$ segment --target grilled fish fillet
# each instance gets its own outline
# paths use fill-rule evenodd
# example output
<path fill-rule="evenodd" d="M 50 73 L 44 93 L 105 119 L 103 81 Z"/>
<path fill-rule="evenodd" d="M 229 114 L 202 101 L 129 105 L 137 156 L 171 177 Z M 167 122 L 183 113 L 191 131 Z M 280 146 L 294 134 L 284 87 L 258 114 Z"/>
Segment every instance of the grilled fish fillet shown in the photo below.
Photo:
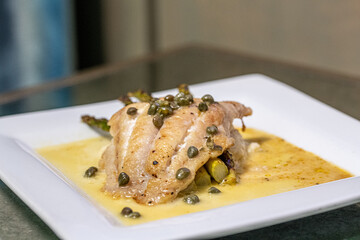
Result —
<path fill-rule="evenodd" d="M 226 150 L 232 155 L 235 172 L 240 173 L 246 153 L 246 145 L 240 134 L 232 125 L 233 119 L 251 115 L 252 110 L 237 102 L 228 101 L 209 104 L 207 112 L 200 112 L 197 107 L 202 99 L 194 99 L 193 103 L 189 106 L 179 108 L 170 116 L 165 119 L 161 129 L 156 128 L 152 121 L 153 116 L 147 114 L 150 103 L 133 103 L 123 108 L 113 115 L 109 121 L 110 133 L 113 137 L 112 142 L 104 152 L 99 165 L 104 168 L 107 176 L 104 190 L 115 196 L 133 198 L 138 203 L 152 205 L 171 201 L 194 180 L 196 172 L 202 166 L 211 158 L 218 157 Z M 206 127 L 216 125 L 219 131 L 213 138 L 215 144 L 222 148 L 211 149 L 206 145 L 207 139 Z M 190 175 L 185 179 L 179 180 L 175 178 L 177 170 L 184 167 L 190 169 Z M 126 186 L 119 186 L 118 177 L 121 172 L 125 172 L 129 176 L 130 180 Z M 187 157 L 187 151 L 190 146 L 194 146 L 199 150 L 199 154 L 193 158 Z M 137 108 L 137 114 L 129 115 L 126 110 L 131 107 Z"/>

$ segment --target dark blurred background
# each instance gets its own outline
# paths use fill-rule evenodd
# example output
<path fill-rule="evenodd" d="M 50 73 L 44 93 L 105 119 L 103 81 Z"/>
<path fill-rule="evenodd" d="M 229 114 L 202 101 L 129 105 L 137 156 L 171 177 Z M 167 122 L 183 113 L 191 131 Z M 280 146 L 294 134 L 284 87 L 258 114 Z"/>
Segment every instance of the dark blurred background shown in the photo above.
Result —
<path fill-rule="evenodd" d="M 66 0 L 0 0 L 0 93 L 39 84 L 68 76 L 78 71 L 105 64 L 128 60 L 151 53 L 192 43 L 212 45 L 251 54 L 314 67 L 360 77 L 360 2 L 356 0 L 342 0 L 297 1 L 275 0 L 270 1 L 252 0 L 230 0 L 226 1 L 216 0 L 211 1 L 201 0 L 102 0 L 80 0 L 76 1 Z"/>

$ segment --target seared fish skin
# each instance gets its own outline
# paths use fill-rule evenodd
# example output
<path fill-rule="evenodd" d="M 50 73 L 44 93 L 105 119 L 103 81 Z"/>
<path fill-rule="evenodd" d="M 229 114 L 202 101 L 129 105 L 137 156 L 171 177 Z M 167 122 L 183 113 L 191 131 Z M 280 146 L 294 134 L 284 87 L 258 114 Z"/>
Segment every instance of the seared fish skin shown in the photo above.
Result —
<path fill-rule="evenodd" d="M 241 118 L 252 114 L 252 110 L 237 102 L 228 101 L 209 104 L 207 112 L 200 112 L 198 108 L 201 99 L 195 99 L 190 106 L 182 107 L 174 111 L 172 115 L 164 119 L 164 123 L 159 129 L 155 127 L 152 121 L 153 116 L 148 114 L 150 103 L 133 103 L 126 106 L 113 115 L 108 123 L 110 127 L 110 133 L 113 137 L 112 142 L 105 151 L 99 164 L 105 171 L 107 176 L 104 188 L 105 191 L 119 197 L 129 197 L 142 204 L 155 204 L 164 203 L 175 199 L 179 192 L 184 189 L 194 180 L 196 171 L 210 159 L 220 155 L 226 150 L 233 156 L 234 168 L 237 173 L 241 173 L 242 163 L 246 156 L 246 145 L 238 131 L 233 127 L 232 123 L 235 118 Z M 217 125 L 218 133 L 210 137 L 216 146 L 221 146 L 213 149 L 207 145 L 209 136 L 205 129 L 212 125 Z M 176 172 L 181 168 L 186 168 L 190 170 L 189 176 L 182 180 L 176 179 Z M 118 177 L 121 172 L 125 172 L 129 176 L 130 180 L 126 186 L 119 186 Z M 189 158 L 187 152 L 190 146 L 196 147 L 199 151 L 195 157 Z M 128 115 L 127 109 L 134 106 L 138 111 L 133 115 Z"/>

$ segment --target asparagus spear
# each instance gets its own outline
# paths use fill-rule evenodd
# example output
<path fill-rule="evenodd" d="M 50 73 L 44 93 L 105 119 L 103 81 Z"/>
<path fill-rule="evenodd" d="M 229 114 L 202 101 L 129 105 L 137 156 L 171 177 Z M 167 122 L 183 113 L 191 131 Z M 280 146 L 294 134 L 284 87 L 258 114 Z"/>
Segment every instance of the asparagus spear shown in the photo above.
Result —
<path fill-rule="evenodd" d="M 142 102 L 149 102 L 153 99 L 151 95 L 142 90 L 138 90 L 134 92 L 129 92 L 128 95 L 130 97 L 134 97 L 141 101 Z"/>
<path fill-rule="evenodd" d="M 190 94 L 189 88 L 187 84 L 180 84 L 178 87 L 179 92 L 182 92 L 186 95 Z"/>
<path fill-rule="evenodd" d="M 213 158 L 209 160 L 208 161 L 205 165 L 206 168 L 208 172 L 213 178 L 216 182 L 220 183 L 228 174 L 228 169 L 224 162 L 221 159 L 217 158 Z"/>
<path fill-rule="evenodd" d="M 201 167 L 196 173 L 195 180 L 194 180 L 197 186 L 207 186 L 211 184 L 211 178 L 207 171 L 206 171 L 205 167 Z"/>
<path fill-rule="evenodd" d="M 122 102 L 123 102 L 125 106 L 129 105 L 129 104 L 133 103 L 131 99 L 130 100 L 129 96 L 125 95 L 126 96 L 121 96 L 117 99 Z"/>
<path fill-rule="evenodd" d="M 178 196 L 180 197 L 188 195 L 197 191 L 197 186 L 193 180 L 189 185 L 188 187 L 183 190 L 179 192 Z"/>
<path fill-rule="evenodd" d="M 88 126 L 98 128 L 104 131 L 108 132 L 110 128 L 111 127 L 107 124 L 108 122 L 108 120 L 104 118 L 102 118 L 98 119 L 92 116 L 86 115 L 81 116 L 82 122 L 86 123 Z"/>
<path fill-rule="evenodd" d="M 229 185 L 233 185 L 236 184 L 236 176 L 235 171 L 234 169 L 230 169 L 229 172 L 229 174 L 222 180 L 221 184 Z"/>

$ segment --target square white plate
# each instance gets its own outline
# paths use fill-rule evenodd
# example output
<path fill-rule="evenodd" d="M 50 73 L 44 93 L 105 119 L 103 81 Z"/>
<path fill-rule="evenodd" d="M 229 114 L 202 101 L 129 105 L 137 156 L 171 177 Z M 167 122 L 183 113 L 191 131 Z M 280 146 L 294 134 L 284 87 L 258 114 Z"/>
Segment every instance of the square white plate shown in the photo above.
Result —
<path fill-rule="evenodd" d="M 34 153 L 33 149 L 43 146 L 63 143 L 96 136 L 94 132 L 80 122 L 80 115 L 89 114 L 99 117 L 109 117 L 122 106 L 118 101 L 113 101 L 40 112 L 9 116 L 0 118 L 0 178 L 62 238 L 69 239 L 153 239 L 216 237 L 255 229 L 330 210 L 360 201 L 360 190 L 360 122 L 286 85 L 262 75 L 254 74 L 195 85 L 189 89 L 196 97 L 209 93 L 217 100 L 236 100 L 254 109 L 254 115 L 245 119 L 247 126 L 264 130 L 277 135 L 298 146 L 314 153 L 354 174 L 355 177 L 270 196 L 210 210 L 133 226 L 124 226 L 112 223 L 103 211 L 77 190 L 69 184 Z M 175 92 L 175 89 L 154 94 L 156 96 Z M 241 126 L 239 121 L 234 124 Z"/>

